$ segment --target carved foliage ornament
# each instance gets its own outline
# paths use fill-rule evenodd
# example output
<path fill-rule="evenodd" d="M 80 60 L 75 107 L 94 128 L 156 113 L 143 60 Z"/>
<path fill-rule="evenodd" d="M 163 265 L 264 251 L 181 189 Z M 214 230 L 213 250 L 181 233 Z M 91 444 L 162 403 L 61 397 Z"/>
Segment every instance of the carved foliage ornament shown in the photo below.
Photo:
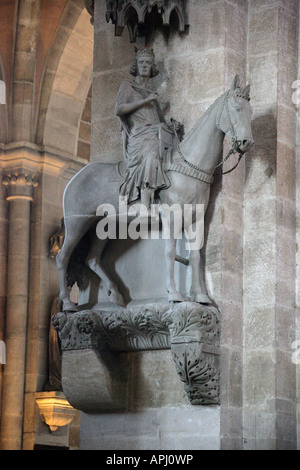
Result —
<path fill-rule="evenodd" d="M 156 11 L 161 19 L 163 25 L 169 26 L 174 18 L 174 25 L 179 33 L 183 33 L 188 23 L 185 6 L 186 0 L 106 0 L 106 22 L 112 22 L 115 26 L 115 36 L 122 36 L 124 27 L 127 26 L 131 42 L 135 42 L 137 36 L 145 36 L 145 24 L 147 20 L 147 15 Z M 92 18 L 93 23 L 94 7 L 94 0 L 84 0 L 86 7 Z"/>
<path fill-rule="evenodd" d="M 167 349 L 171 347 L 172 354 L 177 372 L 192 405 L 198 405 L 219 404 L 219 313 L 217 309 L 190 303 L 182 303 L 171 306 L 162 304 L 152 304 L 124 309 L 119 307 L 114 311 L 84 311 L 68 314 L 61 312 L 54 316 L 52 321 L 54 328 L 58 331 L 63 351 L 91 349 L 98 351 L 129 351 L 159 349 Z"/>

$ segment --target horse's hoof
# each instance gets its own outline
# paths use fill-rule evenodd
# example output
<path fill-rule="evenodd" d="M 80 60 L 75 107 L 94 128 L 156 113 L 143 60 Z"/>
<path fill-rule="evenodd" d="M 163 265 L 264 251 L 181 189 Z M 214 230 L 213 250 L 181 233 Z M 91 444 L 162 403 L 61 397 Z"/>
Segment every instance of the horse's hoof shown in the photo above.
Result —
<path fill-rule="evenodd" d="M 204 305 L 208 305 L 212 304 L 212 302 L 210 298 L 205 294 L 201 294 L 196 294 L 193 301 L 197 303 L 203 304 Z"/>
<path fill-rule="evenodd" d="M 185 301 L 187 300 L 182 296 L 177 292 L 170 293 L 169 291 L 168 296 L 168 301 L 172 303 L 186 302 Z"/>
<path fill-rule="evenodd" d="M 118 292 L 109 291 L 109 300 L 113 303 L 121 307 L 125 307 L 125 303 L 122 295 Z"/>
<path fill-rule="evenodd" d="M 62 308 L 64 312 L 77 312 L 79 309 L 79 307 L 69 300 L 64 300 L 62 304 Z"/>

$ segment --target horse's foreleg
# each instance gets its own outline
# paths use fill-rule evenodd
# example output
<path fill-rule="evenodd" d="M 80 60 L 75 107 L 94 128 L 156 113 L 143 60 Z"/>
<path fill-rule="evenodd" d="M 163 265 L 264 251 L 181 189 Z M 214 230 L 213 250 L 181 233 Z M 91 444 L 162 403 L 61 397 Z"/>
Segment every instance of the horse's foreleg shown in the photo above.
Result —
<path fill-rule="evenodd" d="M 166 285 L 168 293 L 168 298 L 169 302 L 184 302 L 185 300 L 177 290 L 176 287 L 174 273 L 175 262 L 176 252 L 176 246 L 177 242 L 176 233 L 174 233 L 174 226 L 172 227 L 168 219 L 163 217 L 162 216 L 162 220 L 165 238 L 165 249 L 166 271 Z M 171 232 L 171 227 L 173 230 Z"/>
<path fill-rule="evenodd" d="M 199 246 L 202 246 L 204 240 L 199 240 L 200 242 L 198 247 L 194 248 L 192 246 L 191 240 L 189 240 L 190 251 L 189 262 L 190 267 L 192 272 L 192 278 L 190 292 L 189 296 L 191 301 L 203 304 L 210 304 L 211 302 L 208 296 L 206 287 L 204 274 L 203 263 Z M 196 224 L 192 224 L 193 234 L 196 234 Z M 189 238 L 189 233 L 186 231 L 186 237 Z"/>
<path fill-rule="evenodd" d="M 203 266 L 202 258 L 199 250 L 190 250 L 190 264 L 192 272 L 192 280 L 190 292 L 190 300 L 198 303 L 205 304 L 210 304 L 211 302 L 208 296 L 206 287 L 204 279 Z"/>
<path fill-rule="evenodd" d="M 92 243 L 86 262 L 90 269 L 97 274 L 97 275 L 105 284 L 110 301 L 120 306 L 124 306 L 124 299 L 119 291 L 117 286 L 112 280 L 102 266 L 101 261 L 101 256 L 106 245 L 109 239 L 103 240 L 95 237 Z"/>

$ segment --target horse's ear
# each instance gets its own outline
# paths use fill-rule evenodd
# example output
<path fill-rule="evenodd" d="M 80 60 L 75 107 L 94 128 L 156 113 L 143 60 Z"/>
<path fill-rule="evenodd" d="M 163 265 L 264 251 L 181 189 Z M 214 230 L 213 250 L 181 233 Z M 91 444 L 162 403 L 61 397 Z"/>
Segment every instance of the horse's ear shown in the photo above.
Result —
<path fill-rule="evenodd" d="M 245 97 L 246 95 L 250 100 L 250 85 L 247 85 L 244 90 Z"/>
<path fill-rule="evenodd" d="M 231 90 L 234 91 L 235 89 L 239 87 L 240 83 L 240 79 L 238 75 L 236 75 L 232 83 Z"/>

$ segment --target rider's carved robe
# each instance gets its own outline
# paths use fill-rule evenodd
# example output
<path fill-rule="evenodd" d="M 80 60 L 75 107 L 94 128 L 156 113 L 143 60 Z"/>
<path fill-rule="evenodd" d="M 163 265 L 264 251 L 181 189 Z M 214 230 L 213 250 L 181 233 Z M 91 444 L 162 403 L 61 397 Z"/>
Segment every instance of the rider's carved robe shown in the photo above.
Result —
<path fill-rule="evenodd" d="M 123 131 L 125 134 L 124 144 L 125 161 L 127 166 L 128 172 L 126 177 L 120 188 L 120 195 L 128 197 L 128 203 L 132 202 L 140 197 L 140 189 L 146 186 L 155 190 L 168 187 L 167 181 L 162 168 L 162 160 L 160 154 L 160 149 L 159 134 L 161 126 L 165 125 L 162 113 L 157 102 L 151 102 L 128 114 L 122 119 Z M 140 101 L 146 97 L 151 92 L 139 87 L 137 83 L 133 81 L 126 81 L 121 84 L 117 98 L 116 107 L 122 104 L 126 104 Z"/>

